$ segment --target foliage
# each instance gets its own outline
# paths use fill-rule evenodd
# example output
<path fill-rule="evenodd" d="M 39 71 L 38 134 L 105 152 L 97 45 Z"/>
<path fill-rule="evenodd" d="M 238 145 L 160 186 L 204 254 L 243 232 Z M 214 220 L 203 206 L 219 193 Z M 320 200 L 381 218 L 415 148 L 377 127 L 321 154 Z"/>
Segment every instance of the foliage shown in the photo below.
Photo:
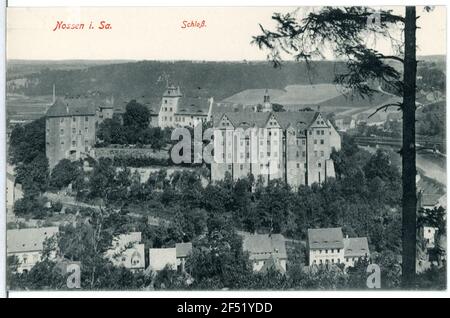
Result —
<path fill-rule="evenodd" d="M 57 163 L 53 169 L 50 175 L 49 186 L 55 189 L 61 189 L 66 187 L 74 181 L 81 172 L 82 168 L 82 162 L 73 162 L 67 159 L 63 159 Z"/>

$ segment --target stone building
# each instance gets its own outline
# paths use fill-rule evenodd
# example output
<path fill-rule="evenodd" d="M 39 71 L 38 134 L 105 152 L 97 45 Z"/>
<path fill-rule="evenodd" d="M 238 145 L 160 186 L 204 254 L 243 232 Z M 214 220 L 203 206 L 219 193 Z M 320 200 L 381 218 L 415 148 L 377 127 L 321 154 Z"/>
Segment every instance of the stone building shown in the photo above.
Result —
<path fill-rule="evenodd" d="M 183 97 L 180 88 L 172 85 L 169 85 L 163 94 L 161 101 L 161 104 L 158 115 L 158 126 L 162 128 L 171 127 L 169 128 L 182 127 L 193 127 L 199 123 L 205 122 L 211 119 L 211 110 L 213 103 L 213 98 L 208 99 L 197 97 L 192 98 L 188 97 Z"/>
<path fill-rule="evenodd" d="M 345 239 L 342 232 L 342 228 L 338 227 L 339 228 L 330 228 L 308 229 L 308 236 L 309 266 L 320 265 L 344 264 L 345 267 L 350 267 L 354 266 L 355 262 L 361 258 L 370 256 L 367 237 L 348 238 L 348 235 Z"/>
<path fill-rule="evenodd" d="M 97 116 L 97 109 L 94 100 L 83 98 L 67 98 L 65 99 L 57 99 L 53 105 L 48 110 L 46 114 L 46 155 L 49 161 L 49 165 L 51 169 L 62 159 L 77 160 L 91 154 L 96 140 L 96 126 L 98 125 Z"/>
<path fill-rule="evenodd" d="M 46 240 L 48 240 L 58 234 L 58 227 L 45 227 L 41 228 L 37 228 L 15 229 L 7 230 L 7 256 L 13 256 L 17 258 L 18 263 L 17 272 L 20 273 L 27 272 L 33 268 L 35 264 L 41 261 Z M 56 250 L 51 250 L 49 257 L 51 259 L 55 259 L 56 255 Z"/>
<path fill-rule="evenodd" d="M 257 179 L 261 178 L 265 185 L 271 179 L 281 179 L 296 189 L 299 185 L 310 185 L 314 183 L 321 183 L 330 177 L 335 177 L 334 166 L 330 156 L 333 149 L 340 150 L 341 146 L 341 138 L 331 123 L 326 119 L 322 113 L 313 111 L 283 111 L 279 112 L 267 111 L 258 112 L 252 111 L 241 111 L 237 112 L 227 112 L 217 117 L 214 123 L 214 159 L 211 165 L 211 177 L 212 181 L 222 180 L 228 172 L 234 180 L 245 177 L 251 174 Z"/>

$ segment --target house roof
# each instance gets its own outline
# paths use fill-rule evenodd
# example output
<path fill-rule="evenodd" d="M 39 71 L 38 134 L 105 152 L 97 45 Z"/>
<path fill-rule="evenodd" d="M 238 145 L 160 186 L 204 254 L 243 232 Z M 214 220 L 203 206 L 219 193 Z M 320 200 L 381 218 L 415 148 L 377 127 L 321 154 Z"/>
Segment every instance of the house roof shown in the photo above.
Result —
<path fill-rule="evenodd" d="M 249 252 L 249 256 L 250 260 L 267 260 L 273 255 L 280 259 L 287 259 L 287 255 L 284 236 L 280 234 L 252 234 L 248 235 L 245 235 L 243 239 L 243 250 Z"/>
<path fill-rule="evenodd" d="M 325 249 L 342 248 L 344 247 L 343 240 L 343 235 L 342 230 L 339 226 L 338 228 L 332 228 L 312 229 L 308 229 L 308 241 L 310 249 Z"/>
<path fill-rule="evenodd" d="M 357 257 L 368 256 L 369 254 L 369 250 L 367 237 L 358 237 L 356 238 L 344 238 L 344 256 L 347 257 Z"/>
<path fill-rule="evenodd" d="M 210 99 L 203 98 L 197 97 L 199 98 L 191 98 L 183 97 L 179 99 L 178 107 L 178 111 L 175 115 L 202 115 L 206 116 L 208 114 L 210 105 Z"/>
<path fill-rule="evenodd" d="M 439 204 L 440 203 L 440 199 L 444 196 L 441 194 L 424 194 L 426 193 L 422 194 L 421 200 L 422 206 L 431 207 L 429 206 L 433 207 Z"/>
<path fill-rule="evenodd" d="M 13 253 L 43 251 L 43 244 L 46 239 L 51 237 L 59 232 L 58 227 L 45 227 L 41 228 L 35 228 L 19 229 L 7 230 L 7 253 Z"/>
<path fill-rule="evenodd" d="M 285 273 L 287 271 L 281 266 L 280 261 L 275 255 L 271 255 L 269 258 L 264 264 L 258 272 L 265 273 L 271 269 L 272 269 L 281 273 Z"/>
<path fill-rule="evenodd" d="M 256 112 L 248 110 L 237 112 L 224 112 L 215 123 L 216 127 L 224 115 L 229 119 L 235 128 L 240 127 L 264 127 L 271 116 L 273 115 L 283 130 L 291 126 L 299 130 L 304 130 L 309 127 L 314 120 L 319 114 L 318 112 L 310 111 L 294 111 L 272 112 Z"/>
<path fill-rule="evenodd" d="M 176 247 L 175 245 L 176 251 L 176 257 L 178 258 L 187 257 L 192 251 L 192 243 L 190 242 L 186 243 L 176 243 Z"/>
<path fill-rule="evenodd" d="M 55 102 L 47 111 L 46 116 L 49 117 L 55 117 L 78 116 L 92 116 L 96 114 L 96 107 L 99 106 L 96 99 L 86 98 L 68 98 L 62 99 L 58 98 Z"/>

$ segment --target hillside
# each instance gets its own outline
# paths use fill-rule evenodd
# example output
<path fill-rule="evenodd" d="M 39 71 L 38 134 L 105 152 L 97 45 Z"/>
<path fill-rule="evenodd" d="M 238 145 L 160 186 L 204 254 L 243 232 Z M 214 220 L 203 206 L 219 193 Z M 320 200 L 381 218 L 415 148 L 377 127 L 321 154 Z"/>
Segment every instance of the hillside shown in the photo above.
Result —
<path fill-rule="evenodd" d="M 31 74 L 27 74 L 20 78 L 20 74 L 14 74 L 14 68 L 9 67 L 8 78 L 16 79 L 15 84 L 8 82 L 8 92 L 22 94 L 29 96 L 51 95 L 53 83 L 56 85 L 57 95 L 84 95 L 93 92 L 99 92 L 106 95 L 133 97 L 152 96 L 160 96 L 166 84 L 160 77 L 164 74 L 168 74 L 171 81 L 180 86 L 185 96 L 193 97 L 198 96 L 207 97 L 214 96 L 217 100 L 221 100 L 245 89 L 259 89 L 269 87 L 275 89 L 282 89 L 287 86 L 297 84 L 307 84 L 332 83 L 336 70 L 340 67 L 335 62 L 327 61 L 316 62 L 313 69 L 308 71 L 305 63 L 288 62 L 281 68 L 276 69 L 267 62 L 192 62 L 186 61 L 172 62 L 143 61 L 105 65 L 86 66 L 76 69 L 58 69 L 47 63 L 48 67 Z M 39 69 L 37 65 L 33 65 L 34 69 Z M 19 69 L 23 72 L 25 68 Z"/>

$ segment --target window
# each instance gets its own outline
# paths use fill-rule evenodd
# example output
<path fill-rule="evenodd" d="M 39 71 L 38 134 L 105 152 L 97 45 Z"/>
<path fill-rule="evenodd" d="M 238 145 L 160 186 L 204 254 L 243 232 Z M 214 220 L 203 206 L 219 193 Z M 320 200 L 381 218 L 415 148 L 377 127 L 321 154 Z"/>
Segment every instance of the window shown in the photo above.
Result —
<path fill-rule="evenodd" d="M 171 108 L 170 106 L 169 111 L 172 112 L 172 107 Z"/>
<path fill-rule="evenodd" d="M 243 164 L 240 165 L 240 170 L 243 170 Z"/>
<path fill-rule="evenodd" d="M 72 117 L 73 122 L 76 122 L 76 117 Z"/>
<path fill-rule="evenodd" d="M 61 118 L 60 121 L 60 123 L 64 123 L 64 118 Z"/>
<path fill-rule="evenodd" d="M 76 132 L 76 128 L 72 128 L 72 133 L 75 134 Z"/>
<path fill-rule="evenodd" d="M 318 156 L 318 152 L 316 151 L 314 151 L 314 156 L 317 157 Z"/>
<path fill-rule="evenodd" d="M 312 129 L 309 133 L 311 136 L 313 132 L 312 133 Z"/>
<path fill-rule="evenodd" d="M 315 138 L 314 140 L 314 144 L 316 145 L 317 144 L 317 140 Z"/>
<path fill-rule="evenodd" d="M 306 152 L 304 150 L 302 153 L 302 157 L 305 157 L 306 156 Z"/>
<path fill-rule="evenodd" d="M 324 144 L 324 140 L 322 138 L 320 141 L 321 146 L 322 145 Z"/>
<path fill-rule="evenodd" d="M 63 135 L 64 135 L 64 129 L 60 129 L 60 134 Z"/>
<path fill-rule="evenodd" d="M 231 170 L 232 169 L 232 165 L 230 165 L 232 164 L 228 165 L 228 169 Z"/>
<path fill-rule="evenodd" d="M 321 168 L 321 163 L 318 163 L 318 167 Z"/>
<path fill-rule="evenodd" d="M 72 146 L 76 146 L 76 141 L 74 139 L 72 142 Z"/>
<path fill-rule="evenodd" d="M 324 151 L 322 151 L 320 153 L 322 158 L 323 156 L 324 158 Z"/>
<path fill-rule="evenodd" d="M 306 143 L 306 141 L 304 140 L 302 140 L 302 145 L 305 145 Z"/>
<path fill-rule="evenodd" d="M 297 169 L 301 168 L 300 167 L 300 164 L 299 163 L 295 164 L 297 165 Z"/>
<path fill-rule="evenodd" d="M 321 135 L 324 135 L 324 130 L 321 130 Z"/>
<path fill-rule="evenodd" d="M 64 145 L 64 141 L 61 141 L 61 145 Z"/>
<path fill-rule="evenodd" d="M 267 157 L 270 157 L 271 153 L 269 152 L 267 152 Z"/>
<path fill-rule="evenodd" d="M 89 121 L 89 117 L 87 116 L 85 116 L 85 122 L 88 122 Z"/>
<path fill-rule="evenodd" d="M 274 132 L 274 136 L 277 136 L 277 132 Z"/>
<path fill-rule="evenodd" d="M 167 104 L 167 100 L 164 100 L 164 103 Z"/>
<path fill-rule="evenodd" d="M 299 157 L 299 151 L 296 152 L 296 157 Z"/>
<path fill-rule="evenodd" d="M 318 129 L 316 132 L 317 135 L 320 135 L 320 131 Z"/>

